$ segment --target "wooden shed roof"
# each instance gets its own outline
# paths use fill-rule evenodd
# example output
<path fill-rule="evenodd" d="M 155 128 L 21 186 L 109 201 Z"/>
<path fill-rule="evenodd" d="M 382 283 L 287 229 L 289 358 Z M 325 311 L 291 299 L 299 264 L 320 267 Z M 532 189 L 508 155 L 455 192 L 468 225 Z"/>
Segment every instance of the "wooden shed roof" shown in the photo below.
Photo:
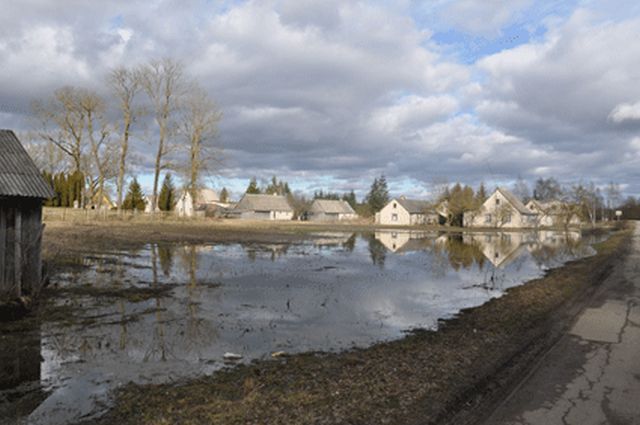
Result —
<path fill-rule="evenodd" d="M 355 214 L 355 212 L 351 206 L 345 200 L 341 200 L 317 199 L 313 201 L 313 202 L 310 208 L 311 211 L 315 213 L 338 214 Z"/>
<path fill-rule="evenodd" d="M 234 209 L 237 211 L 279 211 L 292 212 L 293 209 L 285 196 L 262 194 L 245 194 Z"/>
<path fill-rule="evenodd" d="M 43 178 L 41 173 L 16 136 L 13 131 L 0 129 L 0 197 L 20 197 L 46 199 L 54 196 L 53 191 Z"/>

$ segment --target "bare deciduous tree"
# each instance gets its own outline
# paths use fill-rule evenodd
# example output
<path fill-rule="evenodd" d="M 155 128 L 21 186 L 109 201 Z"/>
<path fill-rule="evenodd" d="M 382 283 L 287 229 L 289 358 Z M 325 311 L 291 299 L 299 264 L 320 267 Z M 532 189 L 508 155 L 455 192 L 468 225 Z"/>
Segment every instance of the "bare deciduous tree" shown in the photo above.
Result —
<path fill-rule="evenodd" d="M 102 207 L 106 181 L 114 176 L 115 167 L 114 166 L 117 150 L 114 145 L 109 143 L 110 127 L 105 118 L 106 105 L 103 99 L 95 93 L 84 89 L 79 100 L 86 119 L 86 127 L 90 152 L 87 164 L 84 168 L 89 192 L 88 198 L 94 200 L 97 198 L 97 208 Z"/>
<path fill-rule="evenodd" d="M 140 69 L 140 80 L 142 87 L 151 101 L 155 120 L 158 126 L 159 134 L 156 157 L 154 167 L 154 177 L 152 197 L 152 211 L 156 211 L 159 180 L 161 171 L 166 168 L 165 157 L 170 151 L 170 140 L 174 131 L 172 119 L 178 107 L 178 102 L 184 90 L 183 68 L 181 64 L 171 59 L 165 59 L 153 61 Z"/>
<path fill-rule="evenodd" d="M 196 200 L 196 193 L 200 186 L 203 172 L 211 169 L 212 165 L 220 159 L 220 148 L 215 145 L 219 122 L 221 118 L 221 114 L 214 103 L 201 88 L 195 86 L 190 91 L 185 99 L 180 129 L 187 142 L 188 155 L 184 171 L 186 183 L 186 188 Z"/>
<path fill-rule="evenodd" d="M 86 143 L 84 138 L 86 123 L 85 112 L 80 103 L 80 99 L 83 91 L 74 87 L 66 86 L 55 91 L 52 97 L 45 101 L 37 101 L 32 104 L 34 114 L 40 122 L 40 136 L 45 140 L 55 145 L 70 158 L 73 165 L 73 171 L 82 172 L 82 158 L 86 150 Z"/>
<path fill-rule="evenodd" d="M 42 128 L 40 135 L 45 141 L 54 145 L 70 158 L 74 172 L 84 174 L 87 184 L 88 193 L 83 192 L 81 204 L 86 206 L 86 199 L 92 199 L 97 193 L 101 205 L 106 181 L 111 177 L 110 168 L 113 161 L 113 149 L 108 143 L 110 131 L 105 118 L 106 105 L 103 99 L 94 92 L 86 89 L 67 86 L 55 91 L 52 97 L 46 101 L 34 102 L 33 109 L 35 114 L 41 122 Z"/>
<path fill-rule="evenodd" d="M 47 172 L 52 175 L 69 169 L 70 164 L 68 160 L 68 156 L 54 144 L 50 141 L 42 138 L 38 132 L 28 132 L 21 136 L 21 140 L 25 141 L 25 148 L 38 167 L 40 169 Z"/>
<path fill-rule="evenodd" d="M 116 181 L 117 201 L 117 208 L 121 211 L 124 193 L 124 180 L 126 171 L 128 150 L 129 150 L 129 141 L 131 133 L 131 128 L 137 117 L 142 112 L 134 107 L 134 101 L 136 96 L 140 90 L 140 76 L 137 71 L 123 67 L 112 69 L 108 78 L 109 85 L 119 102 L 119 108 L 122 115 L 122 128 L 120 138 L 120 149 L 118 161 L 118 172 Z"/>

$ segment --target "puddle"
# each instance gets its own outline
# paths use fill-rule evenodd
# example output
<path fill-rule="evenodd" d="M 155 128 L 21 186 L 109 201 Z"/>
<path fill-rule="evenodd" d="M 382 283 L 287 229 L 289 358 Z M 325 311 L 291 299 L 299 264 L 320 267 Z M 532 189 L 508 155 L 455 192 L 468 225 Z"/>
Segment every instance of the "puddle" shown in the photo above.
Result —
<path fill-rule="evenodd" d="M 336 351 L 401 337 L 407 331 L 417 328 L 436 329 L 439 320 L 452 317 L 462 309 L 477 306 L 513 287 L 569 260 L 592 254 L 591 240 L 581 240 L 579 234 L 554 232 L 446 234 L 401 231 L 370 234 L 329 233 L 291 244 L 146 245 L 134 250 L 93 252 L 78 259 L 85 267 L 56 275 L 51 282 L 60 288 L 60 295 L 52 301 L 72 312 L 67 319 L 43 320 L 37 328 L 25 333 L 29 338 L 14 359 L 2 359 L 5 369 L 0 377 L 0 417 L 10 417 L 18 423 L 57 424 L 73 422 L 99 415 L 109 404 L 109 391 L 128 382 L 147 383 L 170 382 L 211 373 L 225 365 L 224 353 L 240 354 L 243 361 L 270 357 L 273 352 Z"/>

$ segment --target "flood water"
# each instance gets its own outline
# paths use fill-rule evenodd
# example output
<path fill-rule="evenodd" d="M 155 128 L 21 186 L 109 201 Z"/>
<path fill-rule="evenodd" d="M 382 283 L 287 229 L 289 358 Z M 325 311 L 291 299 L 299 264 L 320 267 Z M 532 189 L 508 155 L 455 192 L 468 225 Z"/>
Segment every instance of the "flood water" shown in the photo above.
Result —
<path fill-rule="evenodd" d="M 52 283 L 60 288 L 83 288 L 87 291 L 71 292 L 52 300 L 74 312 L 69 318 L 44 320 L 25 339 L 33 342 L 21 351 L 11 379 L 0 380 L 0 423 L 3 415 L 18 423 L 55 424 L 74 422 L 100 415 L 109 405 L 109 391 L 128 382 L 147 383 L 169 382 L 211 373 L 225 365 L 223 355 L 228 352 L 243 356 L 242 361 L 270 357 L 272 352 L 336 351 L 398 338 L 413 328 L 437 329 L 439 320 L 453 317 L 462 309 L 477 306 L 567 261 L 593 254 L 592 242 L 571 232 L 441 234 L 400 231 L 369 234 L 332 233 L 311 235 L 307 241 L 279 244 L 146 245 L 133 249 L 86 253 L 78 260 L 84 265 L 53 276 Z M 152 297 L 124 297 L 113 294 L 128 288 L 168 288 Z M 91 292 L 99 289 L 100 297 Z"/>

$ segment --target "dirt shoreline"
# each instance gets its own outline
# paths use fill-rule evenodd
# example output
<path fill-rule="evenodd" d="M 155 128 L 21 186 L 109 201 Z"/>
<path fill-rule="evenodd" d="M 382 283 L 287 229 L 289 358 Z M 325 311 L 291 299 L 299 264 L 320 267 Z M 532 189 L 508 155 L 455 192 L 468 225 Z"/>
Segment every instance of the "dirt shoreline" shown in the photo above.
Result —
<path fill-rule="evenodd" d="M 267 361 L 259 361 L 218 372 L 212 376 L 174 384 L 140 386 L 131 384 L 116 392 L 116 405 L 104 417 L 87 423 L 98 424 L 265 424 L 402 424 L 473 423 L 477 406 L 489 404 L 525 372 L 534 358 L 550 346 L 570 320 L 572 311 L 609 273 L 623 254 L 630 238 L 629 231 L 621 231 L 597 246 L 598 254 L 590 258 L 574 261 L 549 272 L 545 277 L 509 290 L 505 296 L 461 313 L 458 318 L 444 322 L 438 332 L 420 331 L 398 340 L 340 353 L 308 353 Z M 179 241 L 225 242 L 238 241 L 287 241 L 308 237 L 309 228 L 283 231 L 280 227 L 240 228 L 225 231 L 210 225 L 164 225 L 149 235 L 155 224 L 143 226 L 145 231 L 132 232 L 130 225 L 80 227 L 75 228 L 55 225 L 48 226 L 44 242 L 49 249 L 59 249 L 74 238 L 97 243 Z"/>

